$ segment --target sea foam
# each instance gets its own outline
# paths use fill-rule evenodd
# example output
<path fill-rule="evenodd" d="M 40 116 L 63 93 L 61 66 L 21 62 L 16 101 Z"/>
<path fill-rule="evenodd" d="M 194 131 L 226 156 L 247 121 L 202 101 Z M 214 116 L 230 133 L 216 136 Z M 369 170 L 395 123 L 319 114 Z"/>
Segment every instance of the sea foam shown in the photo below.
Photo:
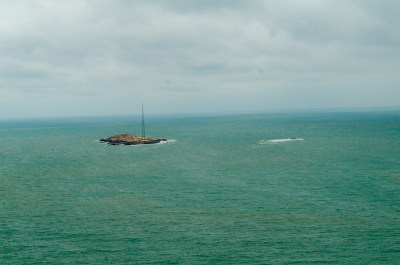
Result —
<path fill-rule="evenodd" d="M 301 138 L 289 138 L 285 139 L 276 139 L 266 140 L 262 140 L 259 142 L 260 144 L 273 143 L 287 142 L 296 141 L 302 141 L 305 139 Z"/>
<path fill-rule="evenodd" d="M 174 143 L 178 140 L 175 139 L 169 139 L 167 140 L 163 141 L 165 140 L 158 142 L 160 143 L 156 143 L 159 144 Z"/>

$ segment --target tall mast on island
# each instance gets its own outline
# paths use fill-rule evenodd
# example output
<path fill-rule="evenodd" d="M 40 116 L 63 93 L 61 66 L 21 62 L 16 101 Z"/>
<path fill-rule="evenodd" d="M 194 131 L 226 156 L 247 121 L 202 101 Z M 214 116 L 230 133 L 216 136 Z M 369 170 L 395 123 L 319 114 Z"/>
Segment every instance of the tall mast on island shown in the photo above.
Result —
<path fill-rule="evenodd" d="M 142 139 L 145 139 L 145 126 L 144 117 L 144 113 L 143 100 L 142 103 Z"/>

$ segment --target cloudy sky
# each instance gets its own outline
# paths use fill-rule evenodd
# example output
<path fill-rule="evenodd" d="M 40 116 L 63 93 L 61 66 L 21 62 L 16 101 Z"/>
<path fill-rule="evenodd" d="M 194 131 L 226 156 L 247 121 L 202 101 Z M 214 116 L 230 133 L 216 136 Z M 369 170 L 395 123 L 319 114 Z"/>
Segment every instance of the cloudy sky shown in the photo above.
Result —
<path fill-rule="evenodd" d="M 247 112 L 292 109 L 400 106 L 400 1 L 394 0 L 172 0 L 103 0 L 35 1 L 1 0 L 0 5 L 0 119 L 31 117 L 138 114 L 143 99 L 147 113 Z"/>

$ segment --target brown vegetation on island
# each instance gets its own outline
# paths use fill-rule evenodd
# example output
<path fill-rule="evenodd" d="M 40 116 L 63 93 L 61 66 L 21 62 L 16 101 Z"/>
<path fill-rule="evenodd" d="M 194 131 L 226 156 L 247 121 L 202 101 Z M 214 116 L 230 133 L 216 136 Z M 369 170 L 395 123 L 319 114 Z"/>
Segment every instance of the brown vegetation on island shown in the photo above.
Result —
<path fill-rule="evenodd" d="M 125 133 L 126 134 L 121 134 L 112 136 L 105 139 L 101 139 L 100 142 L 105 142 L 111 145 L 129 145 L 148 144 L 153 144 L 158 143 L 162 141 L 166 141 L 166 139 L 161 138 L 143 137 Z"/>

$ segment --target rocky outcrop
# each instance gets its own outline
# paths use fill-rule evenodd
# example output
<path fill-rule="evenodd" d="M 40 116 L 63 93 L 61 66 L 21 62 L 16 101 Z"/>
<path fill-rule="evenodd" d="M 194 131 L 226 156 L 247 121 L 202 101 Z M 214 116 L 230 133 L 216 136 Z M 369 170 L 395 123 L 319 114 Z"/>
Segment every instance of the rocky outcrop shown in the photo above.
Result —
<path fill-rule="evenodd" d="M 107 143 L 111 145 L 130 145 L 149 144 L 154 144 L 159 143 L 162 141 L 166 141 L 166 139 L 161 138 L 143 137 L 134 135 L 125 133 L 126 134 L 121 134 L 112 136 L 104 139 L 101 139 L 98 141 Z"/>

